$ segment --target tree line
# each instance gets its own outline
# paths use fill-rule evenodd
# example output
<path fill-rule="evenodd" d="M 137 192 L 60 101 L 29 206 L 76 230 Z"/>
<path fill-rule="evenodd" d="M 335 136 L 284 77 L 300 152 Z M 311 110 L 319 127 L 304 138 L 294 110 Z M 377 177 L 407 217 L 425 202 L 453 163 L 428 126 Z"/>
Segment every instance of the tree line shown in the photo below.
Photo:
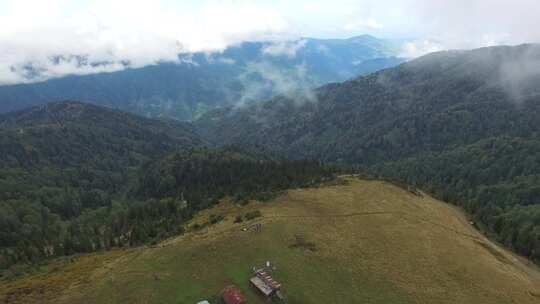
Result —
<path fill-rule="evenodd" d="M 311 161 L 292 161 L 271 159 L 262 154 L 244 153 L 241 148 L 228 147 L 218 150 L 199 148 L 186 148 L 155 161 L 148 161 L 133 174 L 126 187 L 86 188 L 67 183 L 38 189 L 27 196 L 7 197 L 0 201 L 0 267 L 4 269 L 15 264 L 33 264 L 51 257 L 109 249 L 113 247 L 132 246 L 159 240 L 183 232 L 183 224 L 198 211 L 215 205 L 224 197 L 229 196 L 239 203 L 244 203 L 251 199 L 265 200 L 285 189 L 315 185 L 334 176 L 334 168 Z M 80 183 L 84 180 L 84 170 L 72 172 L 72 178 Z M 39 174 L 35 178 L 46 177 Z"/>

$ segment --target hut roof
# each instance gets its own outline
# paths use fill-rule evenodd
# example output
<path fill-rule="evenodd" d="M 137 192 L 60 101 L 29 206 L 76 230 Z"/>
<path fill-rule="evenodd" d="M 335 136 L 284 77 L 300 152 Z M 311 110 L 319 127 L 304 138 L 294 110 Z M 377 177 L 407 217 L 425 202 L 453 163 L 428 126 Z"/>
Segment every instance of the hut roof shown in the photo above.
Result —
<path fill-rule="evenodd" d="M 222 297 L 226 304 L 242 304 L 246 303 L 246 298 L 244 294 L 235 286 L 232 285 L 225 288 L 222 293 Z"/>
<path fill-rule="evenodd" d="M 261 269 L 256 272 L 257 277 L 258 277 L 263 281 L 270 287 L 273 289 L 280 289 L 282 285 L 271 277 L 267 272 Z"/>
<path fill-rule="evenodd" d="M 274 289 L 273 289 L 269 286 L 261 279 L 258 277 L 256 276 L 252 278 L 251 277 L 250 281 L 252 284 L 254 286 L 262 293 L 266 296 L 270 296 L 273 293 Z"/>

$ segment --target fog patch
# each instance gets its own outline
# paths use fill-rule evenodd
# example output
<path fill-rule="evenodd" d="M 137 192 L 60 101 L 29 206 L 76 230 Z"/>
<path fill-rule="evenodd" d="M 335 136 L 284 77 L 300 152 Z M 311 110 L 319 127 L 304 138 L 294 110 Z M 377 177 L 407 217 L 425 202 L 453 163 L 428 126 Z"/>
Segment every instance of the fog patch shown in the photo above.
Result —
<path fill-rule="evenodd" d="M 131 65 L 129 61 L 115 61 L 89 62 L 87 58 L 83 56 L 55 56 L 44 60 L 27 63 L 23 63 L 0 67 L 0 85 L 5 85 L 21 83 L 31 83 L 44 81 L 50 79 L 62 77 L 68 75 L 86 75 L 100 73 L 109 73 L 122 70 Z"/>
<path fill-rule="evenodd" d="M 307 44 L 307 40 L 303 39 L 295 40 L 291 41 L 285 40 L 272 42 L 264 47 L 263 46 L 262 52 L 263 54 L 273 56 L 286 56 L 290 58 L 294 58 L 299 50 L 304 48 Z"/>
<path fill-rule="evenodd" d="M 531 78 L 540 77 L 540 60 L 539 60 L 525 62 L 521 61 L 503 63 L 501 67 L 501 81 L 504 87 L 510 91 L 513 96 L 518 96 L 522 95 L 521 91 L 527 83 Z"/>
<path fill-rule="evenodd" d="M 517 101 L 533 97 L 540 96 L 540 47 L 528 49 L 521 57 L 511 61 L 503 62 L 500 67 L 499 78 L 502 88 L 509 94 L 511 98 Z"/>
<path fill-rule="evenodd" d="M 293 99 L 300 103 L 305 101 L 316 102 L 317 98 L 313 90 L 316 80 L 309 77 L 306 63 L 297 64 L 287 69 L 280 68 L 269 61 L 260 61 L 254 63 L 248 64 L 244 71 L 238 78 L 244 89 L 241 97 L 236 106 L 242 106 L 257 101 L 268 99 L 273 96 L 282 95 Z"/>
<path fill-rule="evenodd" d="M 234 59 L 225 57 L 221 57 L 218 59 L 220 63 L 226 64 L 228 65 L 232 65 L 236 64 L 236 61 Z"/>
<path fill-rule="evenodd" d="M 422 40 L 407 41 L 401 46 L 401 51 L 398 56 L 403 58 L 412 59 L 423 56 L 427 54 L 440 51 L 445 49 L 442 44 L 433 40 L 426 39 Z"/>
<path fill-rule="evenodd" d="M 199 66 L 199 63 L 195 61 L 193 53 L 183 53 L 185 54 L 180 54 L 178 57 L 178 63 L 183 64 L 191 65 L 196 67 Z M 205 59 L 208 60 L 208 58 Z"/>
<path fill-rule="evenodd" d="M 330 49 L 326 46 L 322 44 L 318 44 L 316 48 L 319 53 L 320 51 L 320 53 L 325 55 L 328 56 L 331 54 Z"/>

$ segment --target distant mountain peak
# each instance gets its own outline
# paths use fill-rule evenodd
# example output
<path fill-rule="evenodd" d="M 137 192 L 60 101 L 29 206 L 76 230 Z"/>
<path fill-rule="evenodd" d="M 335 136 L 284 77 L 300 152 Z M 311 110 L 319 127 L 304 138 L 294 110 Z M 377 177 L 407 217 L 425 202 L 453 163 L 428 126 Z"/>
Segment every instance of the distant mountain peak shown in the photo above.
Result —
<path fill-rule="evenodd" d="M 382 39 L 376 37 L 368 34 L 361 34 L 363 35 L 359 35 L 348 38 L 347 40 L 352 41 L 358 41 L 356 42 L 363 41 L 382 41 Z"/>
<path fill-rule="evenodd" d="M 210 109 L 218 107 L 262 101 L 278 95 L 290 92 L 307 91 L 330 82 L 342 81 L 401 63 L 402 59 L 395 59 L 397 54 L 391 42 L 367 35 L 363 35 L 349 39 L 317 39 L 309 38 L 285 41 L 247 42 L 232 46 L 220 52 L 210 53 L 184 53 L 178 56 L 178 62 L 162 62 L 138 68 L 128 68 L 104 73 L 64 76 L 55 74 L 54 79 L 35 78 L 36 83 L 0 86 L 0 113 L 21 109 L 33 105 L 46 103 L 58 100 L 82 100 L 151 117 L 165 117 L 182 120 L 192 120 Z M 53 61 L 59 63 L 70 60 L 82 63 L 88 62 L 82 57 L 58 56 Z"/>

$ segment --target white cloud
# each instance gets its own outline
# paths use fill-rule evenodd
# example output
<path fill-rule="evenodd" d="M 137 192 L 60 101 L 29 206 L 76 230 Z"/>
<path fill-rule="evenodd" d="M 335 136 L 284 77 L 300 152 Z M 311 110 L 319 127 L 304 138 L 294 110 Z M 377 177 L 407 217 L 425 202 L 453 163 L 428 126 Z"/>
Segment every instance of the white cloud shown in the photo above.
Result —
<path fill-rule="evenodd" d="M 397 6 L 395 22 L 392 26 L 396 31 L 400 28 L 405 32 L 416 33 L 416 37 L 435 39 L 441 42 L 445 48 L 456 49 L 463 49 L 502 44 L 518 44 L 528 42 L 540 42 L 540 29 L 538 21 L 538 12 L 540 8 L 540 3 L 536 0 L 463 0 L 441 1 L 413 0 L 401 0 Z"/>
<path fill-rule="evenodd" d="M 232 65 L 236 64 L 236 61 L 234 59 L 228 58 L 220 58 L 219 61 L 224 64 Z"/>
<path fill-rule="evenodd" d="M 278 39 L 279 37 L 291 35 L 288 22 L 276 11 L 268 7 L 256 5 L 246 1 L 201 1 L 202 4 L 172 5 L 168 1 L 117 0 L 113 1 L 99 0 L 81 3 L 81 7 L 72 8 L 67 0 L 42 1 L 38 0 L 7 0 L 0 15 L 0 84 L 8 84 L 28 81 L 26 71 L 29 63 L 43 73 L 37 80 L 69 74 L 84 74 L 122 69 L 122 62 L 129 62 L 131 67 L 137 67 L 153 64 L 159 61 L 178 61 L 177 55 L 181 52 L 210 51 L 222 50 L 229 45 L 246 40 Z M 75 61 L 62 62 L 55 65 L 50 58 L 57 55 L 72 56 L 85 56 L 89 63 L 109 62 L 107 66 L 78 65 Z"/>
<path fill-rule="evenodd" d="M 303 39 L 298 40 L 287 40 L 275 41 L 265 46 L 262 50 L 263 53 L 268 55 L 275 56 L 279 56 L 283 55 L 291 58 L 295 57 L 298 51 L 306 46 L 307 40 Z"/>
<path fill-rule="evenodd" d="M 316 101 L 316 96 L 312 89 L 314 81 L 307 72 L 307 68 L 305 63 L 294 65 L 285 70 L 267 61 L 253 62 L 247 66 L 244 73 L 238 77 L 244 88 L 242 95 L 237 105 L 240 106 L 253 101 L 261 100 L 269 96 L 274 95 L 294 96 L 298 98 L 297 102 L 310 101 Z M 259 77 L 252 77 L 255 75 Z"/>
<path fill-rule="evenodd" d="M 426 40 L 416 40 L 405 42 L 402 47 L 402 51 L 399 57 L 410 58 L 415 58 L 430 53 L 439 51 L 444 50 L 444 46 L 437 42 L 430 40 L 424 39 Z"/>
<path fill-rule="evenodd" d="M 112 71 L 124 68 L 127 61 L 133 67 L 153 64 L 159 61 L 176 61 L 178 52 L 219 51 L 232 44 L 247 40 L 262 40 L 281 41 L 289 38 L 297 42 L 301 36 L 340 37 L 368 33 L 391 38 L 414 38 L 404 48 L 404 54 L 414 57 L 429 51 L 441 49 L 470 48 L 499 44 L 515 44 L 527 42 L 540 42 L 540 27 L 538 22 L 539 0 L 462 0 L 444 1 L 422 0 L 250 0 L 20 0 L 0 0 L 0 84 L 27 82 L 28 63 L 42 72 L 41 79 L 73 73 L 78 74 Z M 276 42 L 266 52 L 294 56 L 296 45 Z M 66 60 L 54 65 L 50 58 L 59 55 L 69 58 L 74 55 L 84 56 L 88 63 L 109 63 L 95 65 Z"/>

